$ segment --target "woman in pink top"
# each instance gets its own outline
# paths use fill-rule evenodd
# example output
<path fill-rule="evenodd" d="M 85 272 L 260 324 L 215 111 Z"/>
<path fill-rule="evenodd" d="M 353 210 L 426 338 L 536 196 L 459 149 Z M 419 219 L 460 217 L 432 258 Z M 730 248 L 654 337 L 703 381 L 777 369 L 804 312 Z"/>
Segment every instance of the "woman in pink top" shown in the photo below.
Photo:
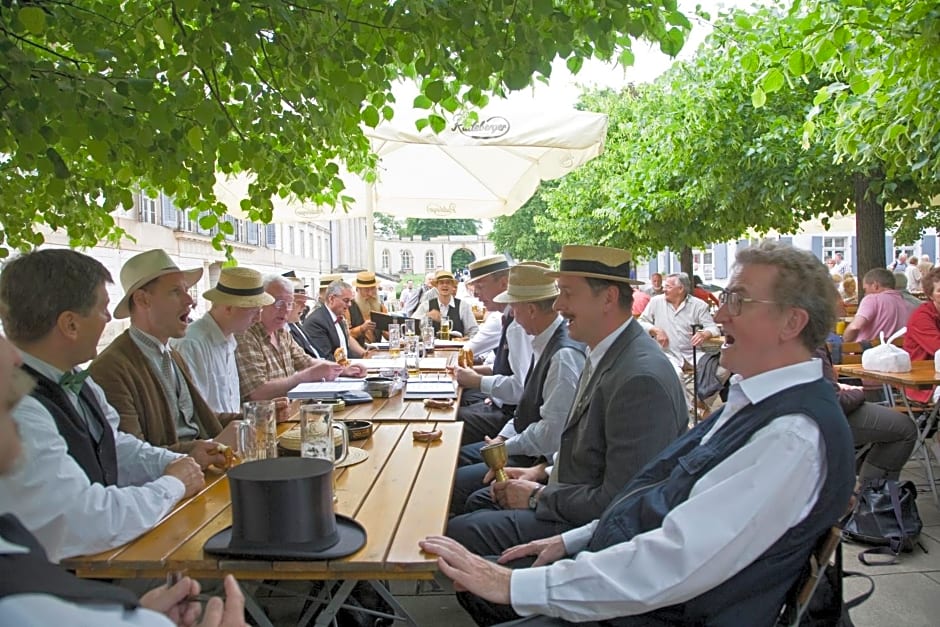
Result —
<path fill-rule="evenodd" d="M 910 354 L 912 361 L 933 359 L 936 351 L 940 349 L 940 268 L 934 268 L 922 278 L 922 286 L 929 299 L 914 311 L 907 324 L 907 331 L 904 342 L 904 349 Z M 932 392 L 928 390 L 910 390 L 906 391 L 909 398 L 922 402 L 929 402 L 932 397 Z"/>

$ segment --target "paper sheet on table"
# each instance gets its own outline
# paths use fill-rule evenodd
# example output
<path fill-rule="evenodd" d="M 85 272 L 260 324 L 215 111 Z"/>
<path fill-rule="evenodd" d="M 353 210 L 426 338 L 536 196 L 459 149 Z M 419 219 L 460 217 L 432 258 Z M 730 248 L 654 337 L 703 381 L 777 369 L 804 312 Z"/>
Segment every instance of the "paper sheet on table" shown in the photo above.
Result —
<path fill-rule="evenodd" d="M 319 397 L 323 397 L 349 391 L 362 391 L 364 384 L 362 379 L 346 379 L 341 380 L 322 382 L 314 382 L 302 383 L 290 390 L 287 395 L 290 399 Z"/>
<path fill-rule="evenodd" d="M 416 380 L 410 379 L 406 384 L 403 398 L 407 400 L 415 399 L 436 398 L 456 398 L 456 386 L 452 380 L 429 381 L 425 380 Z"/>

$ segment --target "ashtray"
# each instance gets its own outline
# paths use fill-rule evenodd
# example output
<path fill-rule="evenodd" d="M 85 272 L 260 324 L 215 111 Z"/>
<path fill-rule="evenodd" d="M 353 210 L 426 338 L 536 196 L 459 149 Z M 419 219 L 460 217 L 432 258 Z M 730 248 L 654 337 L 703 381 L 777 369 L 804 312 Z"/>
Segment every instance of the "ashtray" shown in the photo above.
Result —
<path fill-rule="evenodd" d="M 372 435 L 373 429 L 373 424 L 371 421 L 363 420 L 350 420 L 342 422 L 347 428 L 349 435 L 349 439 L 353 441 L 368 439 Z"/>

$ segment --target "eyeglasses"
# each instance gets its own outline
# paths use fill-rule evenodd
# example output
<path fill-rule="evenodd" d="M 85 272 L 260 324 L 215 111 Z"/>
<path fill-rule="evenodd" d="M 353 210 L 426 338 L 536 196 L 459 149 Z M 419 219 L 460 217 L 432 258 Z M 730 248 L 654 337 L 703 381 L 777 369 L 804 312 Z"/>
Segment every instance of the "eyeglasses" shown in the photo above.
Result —
<path fill-rule="evenodd" d="M 275 309 L 291 309 L 294 304 L 292 300 L 290 301 L 279 299 L 272 304 Z"/>
<path fill-rule="evenodd" d="M 721 306 L 726 306 L 730 316 L 735 317 L 741 314 L 743 304 L 748 303 L 758 303 L 780 305 L 776 301 L 757 299 L 746 297 L 737 292 L 731 292 L 725 291 L 720 294 L 718 299 Z"/>

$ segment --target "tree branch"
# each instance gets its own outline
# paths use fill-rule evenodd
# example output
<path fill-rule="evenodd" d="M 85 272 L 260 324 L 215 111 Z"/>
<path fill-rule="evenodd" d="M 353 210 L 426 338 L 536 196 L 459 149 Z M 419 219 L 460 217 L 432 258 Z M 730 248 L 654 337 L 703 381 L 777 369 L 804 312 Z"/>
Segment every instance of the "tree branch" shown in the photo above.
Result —
<path fill-rule="evenodd" d="M 31 46 L 35 47 L 63 60 L 73 63 L 80 70 L 82 63 L 89 64 L 76 59 L 65 55 L 43 45 L 26 38 L 10 31 L 0 26 L 0 31 L 12 38 Z"/>
<path fill-rule="evenodd" d="M 246 138 L 240 130 L 221 99 L 216 86 L 213 83 L 205 69 L 201 66 L 196 66 L 202 75 L 207 86 L 214 99 L 229 122 L 231 127 L 242 140 L 246 140 Z M 212 73 L 215 75 L 215 71 L 213 67 Z"/>

